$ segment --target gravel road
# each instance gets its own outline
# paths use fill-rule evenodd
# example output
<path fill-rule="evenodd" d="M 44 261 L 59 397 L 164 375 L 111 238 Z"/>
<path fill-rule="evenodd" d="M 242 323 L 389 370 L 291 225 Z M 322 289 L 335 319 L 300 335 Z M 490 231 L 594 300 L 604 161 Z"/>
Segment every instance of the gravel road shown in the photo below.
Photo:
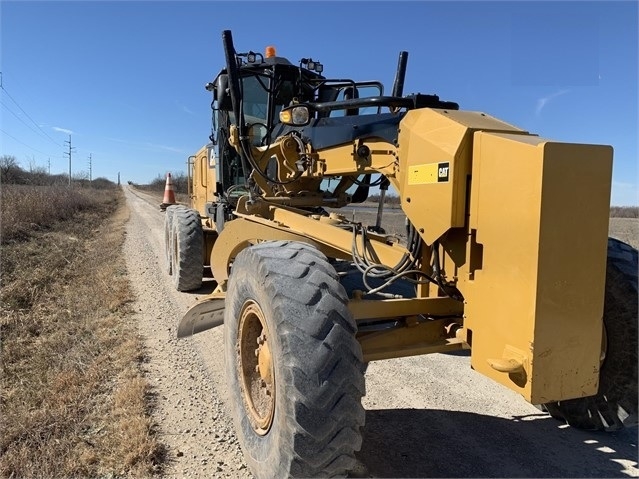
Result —
<path fill-rule="evenodd" d="M 431 355 L 371 363 L 366 374 L 367 394 L 363 401 L 367 412 L 362 449 L 358 455 L 361 465 L 357 475 L 363 477 L 637 477 L 637 427 L 613 434 L 583 432 L 563 425 L 544 414 L 514 393 L 471 370 L 467 353 Z M 176 340 L 177 321 L 189 306 L 212 289 L 210 280 L 196 293 L 177 293 L 164 269 L 163 218 L 156 199 L 125 187 L 130 214 L 124 249 L 130 278 L 136 294 L 136 320 L 147 347 L 146 373 L 152 387 L 160 439 L 167 447 L 169 460 L 164 476 L 184 478 L 252 477 L 244 462 L 227 408 L 227 397 L 223 368 L 223 344 L 221 327 L 183 340 Z M 620 222 L 636 239 L 637 223 Z"/>

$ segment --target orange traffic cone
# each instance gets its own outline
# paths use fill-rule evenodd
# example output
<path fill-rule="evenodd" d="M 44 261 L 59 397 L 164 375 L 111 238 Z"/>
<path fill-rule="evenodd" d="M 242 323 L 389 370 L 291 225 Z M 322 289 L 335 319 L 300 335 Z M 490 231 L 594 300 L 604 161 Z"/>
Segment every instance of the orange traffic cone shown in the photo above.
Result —
<path fill-rule="evenodd" d="M 165 210 L 167 206 L 171 205 L 176 204 L 175 195 L 172 181 L 170 172 L 167 175 L 164 195 L 163 202 L 160 206 L 161 210 Z"/>

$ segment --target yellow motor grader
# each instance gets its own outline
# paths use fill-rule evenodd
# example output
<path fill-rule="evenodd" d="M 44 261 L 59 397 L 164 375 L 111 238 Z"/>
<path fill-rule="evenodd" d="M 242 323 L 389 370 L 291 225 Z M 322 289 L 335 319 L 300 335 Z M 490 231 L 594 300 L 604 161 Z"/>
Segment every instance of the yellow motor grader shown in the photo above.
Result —
<path fill-rule="evenodd" d="M 204 273 L 209 267 L 216 286 L 212 294 L 195 304 L 180 321 L 177 335 L 182 338 L 224 324 L 226 370 L 236 430 L 248 464 L 257 477 L 309 477 L 345 475 L 354 465 L 365 417 L 361 399 L 365 392 L 364 371 L 369 361 L 467 349 L 472 367 L 574 427 L 611 431 L 637 422 L 637 250 L 607 236 L 613 153 L 610 146 L 565 143 L 546 139 L 481 112 L 459 110 L 459 105 L 430 94 L 402 94 L 408 54 L 401 51 L 391 93 L 387 95 L 381 82 L 324 77 L 322 64 L 307 57 L 294 64 L 268 47 L 264 53 L 235 51 L 230 30 L 222 33 L 226 67 L 206 87 L 212 94 L 213 127 L 210 142 L 189 159 L 191 206 L 172 206 L 166 209 L 166 261 L 178 291 L 200 289 Z M 399 194 L 407 231 L 399 239 L 381 228 L 385 193 L 390 186 Z M 339 208 L 365 201 L 372 191 L 379 192 L 377 223 L 368 226 L 348 219 Z"/>

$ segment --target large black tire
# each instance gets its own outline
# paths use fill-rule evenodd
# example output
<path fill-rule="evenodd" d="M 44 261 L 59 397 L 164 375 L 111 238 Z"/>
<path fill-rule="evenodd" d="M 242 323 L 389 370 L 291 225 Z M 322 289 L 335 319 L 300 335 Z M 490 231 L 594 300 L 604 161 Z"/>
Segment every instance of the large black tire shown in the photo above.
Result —
<path fill-rule="evenodd" d="M 225 348 L 226 370 L 236 431 L 247 462 L 257 478 L 314 477 L 343 476 L 355 466 L 354 452 L 361 448 L 361 431 L 366 415 L 360 400 L 365 393 L 361 347 L 355 338 L 356 325 L 347 307 L 348 299 L 334 269 L 319 251 L 303 243 L 277 241 L 257 244 L 240 252 L 234 262 L 228 284 L 225 315 Z"/>
<path fill-rule="evenodd" d="M 178 209 L 183 209 L 186 207 L 182 205 L 170 205 L 165 210 L 164 233 L 165 257 L 165 269 L 170 276 L 172 273 L 173 251 L 173 233 L 172 235 L 174 213 Z"/>
<path fill-rule="evenodd" d="M 605 357 L 600 370 L 600 381 L 598 394 L 594 396 L 544 404 L 544 408 L 554 417 L 580 429 L 614 431 L 637 424 L 638 394 L 638 259 L 637 250 L 618 240 L 609 237 L 604 309 L 604 323 L 606 340 Z"/>
<path fill-rule="evenodd" d="M 203 231 L 199 213 L 192 209 L 180 208 L 173 210 L 172 235 L 172 274 L 175 286 L 178 291 L 188 291 L 200 288 L 202 284 L 203 272 Z"/>

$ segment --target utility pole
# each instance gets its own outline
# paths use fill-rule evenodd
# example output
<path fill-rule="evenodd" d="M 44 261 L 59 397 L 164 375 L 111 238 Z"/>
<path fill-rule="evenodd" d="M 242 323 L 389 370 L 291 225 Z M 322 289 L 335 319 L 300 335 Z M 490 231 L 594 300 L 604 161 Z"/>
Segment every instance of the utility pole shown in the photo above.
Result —
<path fill-rule="evenodd" d="M 118 172 L 118 181 L 117 185 L 120 186 L 120 172 Z"/>
<path fill-rule="evenodd" d="M 50 177 L 51 173 L 51 168 L 50 170 L 51 166 L 50 168 L 51 163 L 50 160 L 50 156 L 48 159 L 48 173 Z"/>
<path fill-rule="evenodd" d="M 68 144 L 68 152 L 64 152 L 64 156 L 68 156 L 69 160 L 69 173 L 68 182 L 69 186 L 71 186 L 72 162 L 72 154 L 76 147 L 72 147 L 71 139 L 71 135 L 69 135 L 69 140 L 63 143 Z"/>
<path fill-rule="evenodd" d="M 89 171 L 89 175 L 90 185 L 92 181 L 92 156 L 91 152 L 88 159 Z"/>

